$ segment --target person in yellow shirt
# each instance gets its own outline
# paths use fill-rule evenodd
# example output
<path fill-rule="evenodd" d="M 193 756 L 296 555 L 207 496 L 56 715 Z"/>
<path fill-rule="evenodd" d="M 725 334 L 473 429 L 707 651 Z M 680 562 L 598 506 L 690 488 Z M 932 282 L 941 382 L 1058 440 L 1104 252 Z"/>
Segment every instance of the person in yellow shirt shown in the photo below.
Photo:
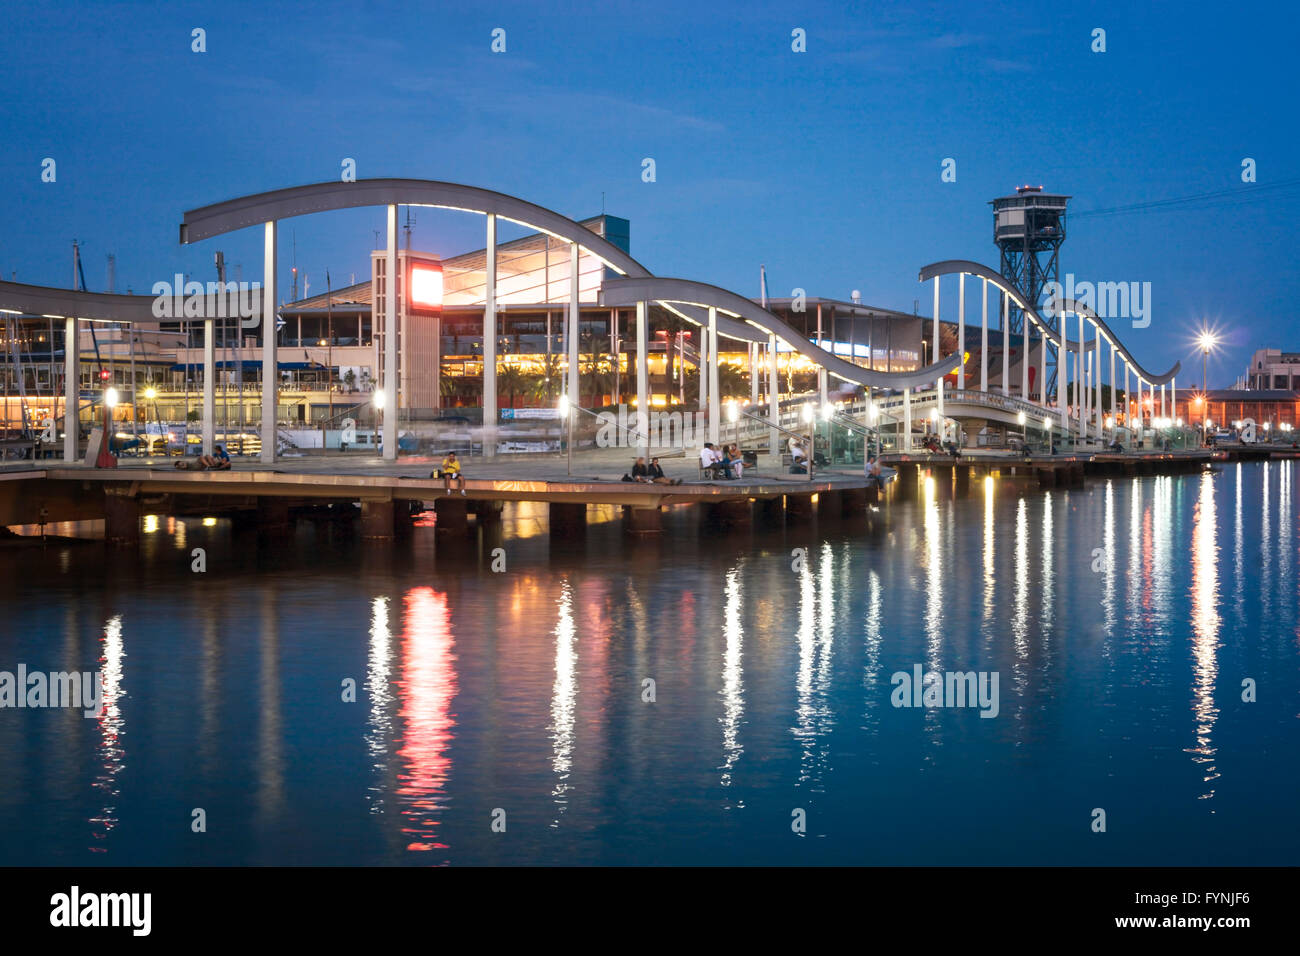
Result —
<path fill-rule="evenodd" d="M 441 463 L 441 472 L 447 494 L 451 495 L 451 484 L 453 480 L 459 482 L 459 489 L 462 496 L 466 494 L 464 486 L 464 478 L 461 472 L 461 464 L 454 451 L 450 451 Z"/>

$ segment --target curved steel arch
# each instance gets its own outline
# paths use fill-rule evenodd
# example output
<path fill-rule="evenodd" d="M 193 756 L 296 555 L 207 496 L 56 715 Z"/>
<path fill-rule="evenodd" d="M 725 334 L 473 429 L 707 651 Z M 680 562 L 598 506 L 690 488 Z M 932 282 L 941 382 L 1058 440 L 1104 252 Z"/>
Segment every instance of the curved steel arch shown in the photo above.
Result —
<path fill-rule="evenodd" d="M 245 196 L 187 211 L 180 226 L 180 243 L 186 244 L 267 222 L 325 211 L 380 205 L 414 205 L 446 208 L 494 215 L 583 246 L 620 274 L 636 276 L 650 275 L 648 270 L 620 248 L 565 216 L 516 197 L 486 189 L 448 182 L 410 179 L 363 179 L 352 182 L 323 182 Z"/>
<path fill-rule="evenodd" d="M 1070 299 L 1061 299 L 1062 310 L 1067 313 L 1072 312 L 1080 314 L 1107 332 L 1114 343 L 1117 350 L 1126 358 L 1126 362 L 1140 374 L 1150 385 L 1164 385 L 1173 380 L 1181 368 L 1181 362 L 1176 362 L 1172 369 L 1162 375 L 1152 375 L 1134 361 L 1131 355 L 1100 317 L 1089 307 Z"/>
<path fill-rule="evenodd" d="M 0 281 L 0 310 L 24 314 L 128 323 L 158 322 L 152 311 L 155 300 L 154 296 L 143 296 L 88 292 Z"/>
<path fill-rule="evenodd" d="M 1059 341 L 1060 333 L 1052 331 L 1035 308 L 1024 301 L 1018 290 L 1008 285 L 1005 278 L 982 264 L 968 260 L 945 260 L 925 266 L 920 270 L 919 281 L 923 282 L 938 276 L 964 273 L 988 280 L 1007 295 L 1044 334 L 1050 340 Z M 1112 329 L 1092 311 L 1069 300 L 1062 300 L 1066 312 L 1081 313 L 1103 331 L 1128 364 L 1148 383 L 1158 385 L 1165 384 L 1174 378 L 1180 369 L 1180 362 L 1163 375 L 1153 375 L 1137 362 Z M 1078 343 L 1069 339 L 1067 330 L 1067 351 L 1078 351 Z M 1096 339 L 1084 349 L 1096 349 Z"/>
<path fill-rule="evenodd" d="M 629 306 L 641 301 L 662 301 L 718 308 L 785 342 L 795 350 L 837 377 L 855 384 L 879 388 L 912 388 L 930 384 L 958 367 L 959 357 L 955 356 L 913 372 L 879 372 L 862 368 L 816 346 L 777 316 L 746 298 L 728 290 L 698 281 L 666 277 L 645 276 L 605 281 L 600 292 L 600 304 L 606 306 Z M 723 317 L 719 316 L 720 333 Z"/>

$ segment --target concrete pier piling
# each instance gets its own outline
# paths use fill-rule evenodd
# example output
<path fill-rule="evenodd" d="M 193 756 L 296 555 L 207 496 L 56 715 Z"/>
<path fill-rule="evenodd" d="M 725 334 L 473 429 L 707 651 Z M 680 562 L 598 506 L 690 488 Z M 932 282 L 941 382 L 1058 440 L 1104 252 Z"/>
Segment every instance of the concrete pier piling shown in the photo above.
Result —
<path fill-rule="evenodd" d="M 133 547 L 139 544 L 140 534 L 141 511 L 138 499 L 132 494 L 129 486 L 123 487 L 110 486 L 105 488 L 104 504 L 105 512 L 105 539 L 110 545 L 124 547 Z"/>
<path fill-rule="evenodd" d="M 585 535 L 587 523 L 587 505 L 580 503 L 558 502 L 551 502 L 548 507 L 549 515 L 549 532 L 552 537 L 580 537 Z"/>
<path fill-rule="evenodd" d="M 662 509 L 658 507 L 645 508 L 632 506 L 623 506 L 624 529 L 626 533 L 635 534 L 657 534 L 662 532 Z"/>
<path fill-rule="evenodd" d="M 794 521 L 811 521 L 815 516 L 815 505 L 812 494 L 786 494 L 785 499 L 785 508 L 787 520 Z"/>
<path fill-rule="evenodd" d="M 468 530 L 468 501 L 463 497 L 454 494 L 435 499 L 435 510 L 436 516 L 435 531 L 446 534 L 466 534 Z"/>

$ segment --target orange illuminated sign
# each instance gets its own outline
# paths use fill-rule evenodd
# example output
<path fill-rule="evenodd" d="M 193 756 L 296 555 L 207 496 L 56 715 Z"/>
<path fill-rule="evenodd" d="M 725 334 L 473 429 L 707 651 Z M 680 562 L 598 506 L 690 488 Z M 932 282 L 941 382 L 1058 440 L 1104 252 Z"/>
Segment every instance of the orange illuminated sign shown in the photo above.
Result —
<path fill-rule="evenodd" d="M 439 265 L 428 263 L 415 263 L 410 266 L 409 277 L 409 306 L 414 309 L 425 310 L 438 310 L 442 308 L 443 294 L 443 270 Z"/>

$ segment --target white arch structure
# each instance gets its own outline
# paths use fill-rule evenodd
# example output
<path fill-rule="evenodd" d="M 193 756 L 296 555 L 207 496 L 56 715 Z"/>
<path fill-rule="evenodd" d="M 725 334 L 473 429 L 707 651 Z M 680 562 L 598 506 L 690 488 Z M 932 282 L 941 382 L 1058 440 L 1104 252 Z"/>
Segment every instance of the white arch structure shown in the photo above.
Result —
<path fill-rule="evenodd" d="M 958 354 L 964 353 L 965 319 L 965 280 L 968 275 L 980 279 L 983 285 L 981 391 L 988 391 L 987 354 L 988 328 L 987 288 L 992 285 L 1002 297 L 1003 366 L 1001 379 L 1004 396 L 1012 395 L 1008 373 L 1010 344 L 1007 317 L 1012 302 L 1024 313 L 1020 399 L 1031 402 L 1028 380 L 1030 325 L 1036 326 L 1040 335 L 1040 368 L 1045 368 L 1048 343 L 1057 348 L 1057 408 L 1063 433 L 1069 433 L 1067 396 L 1072 354 L 1075 368 L 1074 381 L 1085 386 L 1077 389 L 1077 428 L 1081 440 L 1094 435 L 1100 439 L 1105 431 L 1102 410 L 1103 346 L 1110 347 L 1110 416 L 1113 422 L 1116 411 L 1116 355 L 1124 365 L 1126 402 L 1129 394 L 1128 383 L 1130 369 L 1138 379 L 1140 416 L 1142 384 L 1161 387 L 1161 416 L 1165 412 L 1164 387 L 1168 383 L 1176 399 L 1176 378 L 1180 363 L 1162 375 L 1151 373 L 1138 363 L 1116 334 L 1091 308 L 1071 300 L 1062 300 L 1060 330 L 1053 331 L 1032 304 L 999 273 L 971 260 L 944 260 L 921 268 L 918 281 L 934 281 L 933 355 L 936 360 L 940 353 L 940 277 L 959 275 Z M 1069 340 L 1067 316 L 1078 316 L 1078 339 Z M 958 373 L 958 388 L 964 388 L 964 361 Z M 1045 392 L 1038 404 L 1047 408 Z M 1040 370 L 1039 378 L 1045 390 L 1045 377 Z"/>
<path fill-rule="evenodd" d="M 568 395 L 578 394 L 579 251 L 584 249 L 625 278 L 604 284 L 653 279 L 649 271 L 626 252 L 567 217 L 513 196 L 476 187 L 437 181 L 401 179 L 377 179 L 311 184 L 238 198 L 188 211 L 180 227 L 180 242 L 192 243 L 260 224 L 264 229 L 263 320 L 274 326 L 276 291 L 276 240 L 279 220 L 336 209 L 383 205 L 388 209 L 386 270 L 389 277 L 397 272 L 397 210 L 399 205 L 429 206 L 480 213 L 486 216 L 486 271 L 483 342 L 485 451 L 493 448 L 496 416 L 496 219 L 503 218 L 554 237 L 570 245 L 570 299 L 568 313 Z M 690 321 L 708 328 L 708 392 L 717 400 L 716 342 L 718 334 L 751 343 L 773 343 L 778 337 L 838 377 L 865 385 L 870 381 L 886 387 L 905 378 L 864 370 L 814 346 L 774 315 L 733 294 L 711 287 L 730 304 L 722 307 L 697 301 L 702 286 L 682 296 L 677 309 L 671 304 L 673 295 L 630 297 L 624 294 L 617 304 L 637 305 L 639 354 L 644 361 L 648 334 L 647 302 L 660 301 Z M 274 334 L 263 334 L 262 461 L 270 463 L 275 457 L 276 347 Z M 396 296 L 386 296 L 384 313 L 385 349 L 382 388 L 388 400 L 396 402 Z M 396 458 L 396 414 L 385 414 L 383 430 L 384 457 L 391 460 Z M 643 360 L 638 368 L 638 396 L 646 396 L 647 373 Z M 701 306 L 709 309 L 707 319 L 693 311 Z M 936 371 L 927 381 L 941 379 L 943 371 Z"/>
<path fill-rule="evenodd" d="M 707 331 L 709 363 L 709 440 L 719 441 L 720 411 L 717 381 L 717 340 L 720 335 L 747 342 L 768 344 L 769 416 L 773 454 L 776 450 L 779 410 L 776 357 L 779 340 L 841 380 L 866 387 L 869 397 L 871 388 L 903 389 L 905 397 L 916 387 L 938 383 L 960 363 L 957 355 L 911 372 L 880 372 L 851 363 L 817 346 L 775 314 L 748 299 L 726 289 L 693 280 L 648 275 L 606 281 L 601 288 L 599 303 L 605 306 L 636 306 L 638 319 L 638 408 L 647 408 L 646 369 L 646 306 L 651 300 L 671 309 L 675 305 L 707 310 L 707 319 L 694 318 L 688 311 L 680 313 Z M 751 377 L 757 377 L 759 369 L 751 366 Z M 756 353 L 750 351 L 751 364 Z M 910 418 L 906 430 L 910 436 Z"/>
<path fill-rule="evenodd" d="M 911 430 L 910 399 L 915 389 L 933 383 L 939 415 L 943 416 L 943 377 L 956 370 L 959 390 L 965 388 L 965 280 L 968 275 L 982 280 L 980 391 L 988 392 L 988 285 L 1001 293 L 1003 345 L 1002 392 L 1010 399 L 1008 308 L 1012 302 L 1025 313 L 1021 398 L 1029 402 L 1028 369 L 1029 325 L 1038 326 L 1044 346 L 1040 359 L 1045 363 L 1047 341 L 1068 358 L 1057 377 L 1068 376 L 1069 354 L 1094 389 L 1080 390 L 1080 436 L 1088 436 L 1092 417 L 1101 436 L 1101 349 L 1103 342 L 1111 347 L 1111 383 L 1115 384 L 1115 355 L 1124 363 L 1126 390 L 1130 369 L 1136 374 L 1139 388 L 1161 386 L 1161 414 L 1166 383 L 1174 389 L 1178 365 L 1163 375 L 1151 374 L 1138 363 L 1101 318 L 1080 303 L 1065 302 L 1060 330 L 1054 333 L 1038 313 L 999 273 L 970 260 L 945 260 L 921 268 L 919 281 L 934 280 L 934 337 L 932 363 L 914 372 L 884 373 L 860 367 L 820 348 L 768 310 L 733 292 L 693 280 L 656 277 L 622 249 L 569 218 L 516 197 L 472 186 L 429 180 L 379 179 L 311 184 L 241 197 L 187 211 L 180 226 L 179 241 L 185 245 L 261 224 L 264 238 L 261 446 L 263 463 L 274 462 L 276 445 L 277 371 L 275 334 L 278 223 L 283 219 L 332 210 L 382 205 L 387 207 L 387 276 L 397 273 L 398 205 L 430 206 L 484 214 L 486 221 L 486 272 L 483 337 L 485 450 L 493 450 L 496 417 L 496 219 L 506 219 L 568 243 L 570 250 L 570 298 L 567 317 L 568 372 L 565 393 L 578 395 L 579 255 L 584 249 L 623 278 L 604 281 L 598 299 L 603 306 L 636 306 L 638 347 L 637 390 L 641 409 L 647 400 L 648 303 L 657 302 L 705 329 L 711 432 L 718 430 L 717 343 L 719 335 L 749 343 L 751 363 L 756 363 L 757 344 L 768 345 L 773 424 L 776 420 L 776 344 L 780 340 L 836 377 L 868 388 L 875 388 L 902 389 L 907 439 Z M 76 321 L 153 322 L 152 297 L 90 293 L 0 282 L 0 310 L 65 319 L 69 341 L 76 342 Z M 939 278 L 955 273 L 960 281 L 957 354 L 941 357 Z M 397 406 L 397 297 L 387 294 L 384 305 L 385 350 L 381 386 L 388 400 Z M 214 358 L 212 321 L 205 321 L 204 448 L 210 452 L 215 419 L 212 392 Z M 65 459 L 76 455 L 76 345 L 68 351 Z M 397 414 L 383 416 L 384 457 L 393 461 L 397 452 Z M 1056 389 L 1063 432 L 1070 428 L 1063 382 Z M 1064 313 L 1079 316 L 1079 340 L 1069 341 Z M 1094 329 L 1090 343 L 1085 325 Z"/>

